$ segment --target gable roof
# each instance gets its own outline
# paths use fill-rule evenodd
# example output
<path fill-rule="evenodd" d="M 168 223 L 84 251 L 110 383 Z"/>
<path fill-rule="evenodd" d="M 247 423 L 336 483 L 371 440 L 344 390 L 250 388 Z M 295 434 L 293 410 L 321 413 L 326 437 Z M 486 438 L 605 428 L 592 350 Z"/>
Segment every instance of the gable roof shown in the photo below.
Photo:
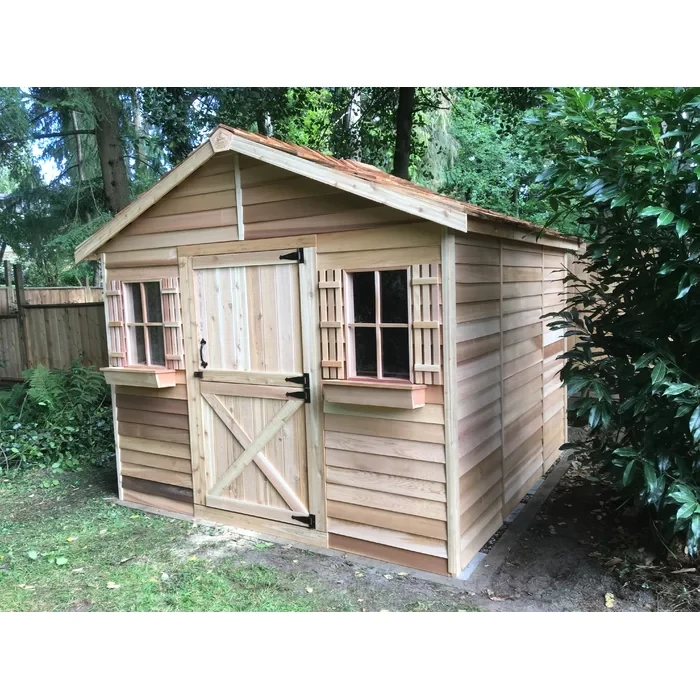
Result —
<path fill-rule="evenodd" d="M 547 239 L 558 239 L 559 246 L 574 249 L 578 248 L 578 239 L 538 225 L 445 196 L 417 184 L 389 174 L 373 166 L 350 159 L 337 159 L 306 147 L 291 144 L 269 137 L 220 124 L 212 133 L 208 139 L 158 182 L 123 209 L 111 220 L 76 248 L 75 255 L 76 263 L 89 257 L 217 153 L 231 151 L 253 158 L 379 203 L 466 233 L 468 216 L 513 226 L 527 235 L 541 235 Z"/>

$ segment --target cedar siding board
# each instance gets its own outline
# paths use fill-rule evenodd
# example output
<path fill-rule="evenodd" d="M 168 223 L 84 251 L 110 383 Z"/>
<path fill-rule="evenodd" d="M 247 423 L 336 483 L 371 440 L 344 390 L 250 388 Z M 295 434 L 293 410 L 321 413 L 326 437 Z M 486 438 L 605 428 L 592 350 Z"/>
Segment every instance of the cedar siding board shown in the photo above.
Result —
<path fill-rule="evenodd" d="M 468 232 L 454 231 L 420 217 L 253 158 L 225 150 L 212 156 L 101 246 L 107 281 L 178 279 L 184 315 L 185 370 L 178 370 L 176 386 L 160 389 L 118 385 L 114 386 L 118 461 L 123 500 L 378 559 L 443 575 L 454 575 L 465 567 L 526 493 L 557 458 L 559 445 L 565 440 L 565 396 L 558 377 L 565 340 L 547 329 L 541 314 L 557 309 L 562 301 L 565 248 L 520 241 L 517 223 L 469 218 Z M 202 418 L 201 382 L 192 375 L 200 360 L 193 357 L 196 305 L 193 280 L 208 278 L 214 286 L 238 273 L 220 273 L 222 263 L 268 258 L 299 247 L 315 253 L 316 306 L 320 306 L 316 336 L 318 398 L 306 407 L 322 427 L 314 459 L 322 473 L 321 487 L 314 498 L 323 502 L 315 531 L 284 520 L 266 519 L 265 509 L 223 510 L 202 489 L 201 434 L 206 442 L 212 425 Z M 412 317 L 425 325 L 412 329 L 412 372 L 426 403 L 387 402 L 388 389 L 371 387 L 362 391 L 367 403 L 343 403 L 342 383 L 346 370 L 343 271 L 380 269 L 405 266 L 420 283 L 408 291 Z M 212 366 L 232 338 L 221 336 L 208 350 Z M 270 375 L 268 393 L 294 390 Z M 226 376 L 215 380 L 210 373 L 209 389 L 225 387 Z M 335 380 L 325 402 L 320 380 Z M 443 257 L 450 259 L 454 247 L 454 262 L 446 276 Z M 445 355 L 449 358 L 449 386 L 445 374 Z M 243 384 L 235 384 L 241 396 L 248 391 Z M 445 333 L 445 319 L 451 319 L 450 331 Z M 450 279 L 448 296 L 442 279 Z"/>
<path fill-rule="evenodd" d="M 169 389 L 145 389 L 140 387 L 116 386 L 116 424 L 119 441 L 119 466 L 124 496 L 124 500 L 178 513 L 193 514 L 192 471 L 187 423 L 188 403 L 183 371 L 178 371 L 178 385 Z M 172 424 L 173 420 L 181 422 L 176 425 Z"/>
<path fill-rule="evenodd" d="M 457 237 L 457 383 L 456 394 L 459 443 L 461 566 L 465 567 L 533 485 L 557 458 L 559 445 L 564 441 L 565 396 L 557 373 L 564 364 L 555 357 L 564 350 L 564 343 L 557 333 L 550 333 L 540 316 L 558 308 L 561 302 L 564 254 L 546 247 L 509 240 L 496 240 L 473 234 Z"/>

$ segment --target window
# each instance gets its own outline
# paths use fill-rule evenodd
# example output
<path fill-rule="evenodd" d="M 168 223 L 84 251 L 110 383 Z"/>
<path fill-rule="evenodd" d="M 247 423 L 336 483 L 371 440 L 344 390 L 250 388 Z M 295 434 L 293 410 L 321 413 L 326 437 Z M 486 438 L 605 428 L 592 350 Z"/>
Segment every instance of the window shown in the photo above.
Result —
<path fill-rule="evenodd" d="M 409 312 L 408 294 L 408 269 L 400 269 L 347 273 L 348 350 L 349 376 L 410 380 Z"/>
<path fill-rule="evenodd" d="M 160 282 L 152 282 L 125 283 L 125 310 L 127 333 L 127 352 L 129 365 L 165 366 L 165 350 L 163 314 Z"/>

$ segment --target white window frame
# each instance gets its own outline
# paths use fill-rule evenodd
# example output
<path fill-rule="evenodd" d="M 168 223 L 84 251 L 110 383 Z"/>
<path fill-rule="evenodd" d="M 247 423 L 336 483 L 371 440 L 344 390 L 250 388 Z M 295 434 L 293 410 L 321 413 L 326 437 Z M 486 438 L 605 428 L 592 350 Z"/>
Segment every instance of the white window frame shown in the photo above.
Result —
<path fill-rule="evenodd" d="M 390 383 L 410 384 L 414 383 L 413 358 L 413 345 L 411 341 L 412 317 L 411 290 L 411 266 L 388 266 L 383 267 L 343 270 L 343 282 L 346 337 L 346 378 L 350 380 L 375 381 Z M 381 318 L 381 299 L 380 272 L 397 270 L 406 272 L 407 306 L 407 323 L 382 323 Z M 407 328 L 407 333 L 409 374 L 408 379 L 383 376 L 383 363 L 381 341 L 381 332 L 382 328 Z M 374 273 L 375 295 L 375 323 L 355 323 L 354 314 L 353 273 L 370 272 Z M 356 371 L 355 328 L 368 328 L 375 328 L 376 333 L 377 371 L 377 376 L 358 375 Z"/>

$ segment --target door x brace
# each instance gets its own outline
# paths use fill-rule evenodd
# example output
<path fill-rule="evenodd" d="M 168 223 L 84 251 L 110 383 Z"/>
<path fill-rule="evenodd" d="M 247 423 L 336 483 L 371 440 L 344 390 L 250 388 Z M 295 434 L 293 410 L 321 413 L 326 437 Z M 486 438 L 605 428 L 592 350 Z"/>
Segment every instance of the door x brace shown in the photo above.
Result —
<path fill-rule="evenodd" d="M 304 403 L 298 400 L 288 400 L 253 441 L 237 422 L 220 399 L 212 394 L 201 394 L 204 399 L 244 449 L 243 453 L 236 459 L 211 489 L 210 496 L 220 496 L 224 489 L 232 483 L 252 461 L 257 465 L 292 511 L 308 515 L 308 511 L 301 501 L 284 480 L 272 464 L 261 452 L 264 447 Z"/>

